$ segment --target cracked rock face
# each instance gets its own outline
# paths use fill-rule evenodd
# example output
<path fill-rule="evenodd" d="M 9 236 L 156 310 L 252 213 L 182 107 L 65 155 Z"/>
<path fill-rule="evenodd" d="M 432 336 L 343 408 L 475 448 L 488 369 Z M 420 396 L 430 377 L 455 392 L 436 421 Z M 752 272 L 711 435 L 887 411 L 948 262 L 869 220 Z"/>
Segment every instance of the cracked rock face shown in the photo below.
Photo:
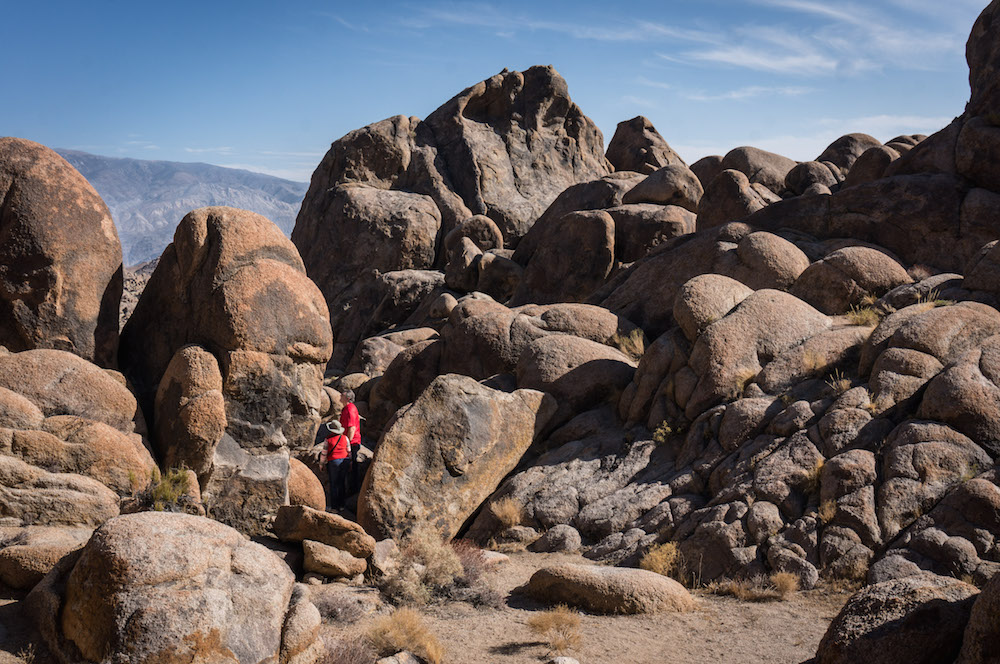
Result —
<path fill-rule="evenodd" d="M 316 286 L 309 280 L 296 250 L 275 225 L 257 214 L 231 208 L 215 207 L 192 211 L 180 222 L 173 242 L 165 251 L 122 335 L 121 362 L 152 425 L 155 450 L 165 463 L 184 464 L 197 472 L 208 514 L 245 532 L 262 532 L 268 515 L 287 501 L 288 451 L 308 447 L 328 399 L 323 400 L 323 368 L 331 353 L 332 339 L 325 302 Z"/>

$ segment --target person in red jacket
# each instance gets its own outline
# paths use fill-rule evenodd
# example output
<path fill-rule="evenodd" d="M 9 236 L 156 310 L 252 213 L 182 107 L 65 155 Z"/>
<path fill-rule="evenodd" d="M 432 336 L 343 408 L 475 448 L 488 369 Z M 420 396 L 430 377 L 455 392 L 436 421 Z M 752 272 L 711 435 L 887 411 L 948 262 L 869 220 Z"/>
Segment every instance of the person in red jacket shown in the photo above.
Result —
<path fill-rule="evenodd" d="M 341 392 L 343 407 L 340 416 L 340 423 L 344 429 L 344 435 L 350 440 L 350 468 L 348 472 L 348 494 L 361 490 L 358 475 L 358 464 L 357 459 L 361 441 L 361 419 L 357 408 L 354 403 L 355 395 L 353 391 L 348 389 Z"/>
<path fill-rule="evenodd" d="M 325 445 L 321 460 L 326 464 L 329 482 L 329 490 L 327 510 L 334 509 L 342 509 L 347 495 L 347 481 L 351 466 L 350 440 L 344 433 L 344 429 L 339 421 L 334 420 L 320 426 L 319 436 L 325 436 Z"/>

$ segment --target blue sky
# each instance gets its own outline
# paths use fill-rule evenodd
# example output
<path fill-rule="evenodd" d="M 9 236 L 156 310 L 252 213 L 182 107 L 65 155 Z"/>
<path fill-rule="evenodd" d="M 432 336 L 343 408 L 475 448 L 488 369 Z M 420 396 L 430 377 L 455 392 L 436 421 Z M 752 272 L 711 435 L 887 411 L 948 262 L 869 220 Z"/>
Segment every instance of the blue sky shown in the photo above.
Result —
<path fill-rule="evenodd" d="M 6 58 L 0 104 L 0 133 L 105 155 L 214 163 L 307 180 L 331 142 L 352 129 L 397 114 L 425 116 L 460 90 L 503 69 L 551 63 L 567 79 L 572 97 L 611 140 L 617 122 L 641 114 L 649 117 L 666 140 L 689 162 L 748 143 L 802 160 L 814 158 L 830 140 L 850 131 L 865 131 L 885 141 L 901 133 L 931 133 L 961 113 L 969 95 L 964 46 L 974 20 L 989 0 L 872 0 L 867 2 L 803 0 L 675 0 L 618 2 L 526 2 L 482 3 L 396 2 L 157 2 L 106 0 L 63 2 L 0 0 Z"/>

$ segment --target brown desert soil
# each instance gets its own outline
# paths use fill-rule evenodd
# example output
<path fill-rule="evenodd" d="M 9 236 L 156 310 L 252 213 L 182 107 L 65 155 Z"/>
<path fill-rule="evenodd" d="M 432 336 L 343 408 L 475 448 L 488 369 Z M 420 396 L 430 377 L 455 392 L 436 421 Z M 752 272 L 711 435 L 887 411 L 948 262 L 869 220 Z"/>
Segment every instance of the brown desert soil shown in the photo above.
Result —
<path fill-rule="evenodd" d="M 797 593 L 786 601 L 748 602 L 696 590 L 698 605 L 696 612 L 632 616 L 582 615 L 580 647 L 566 654 L 585 664 L 697 664 L 798 663 L 812 658 L 826 629 L 850 595 L 838 590 L 821 589 Z M 580 557 L 563 554 L 514 553 L 492 573 L 492 583 L 508 597 L 502 609 L 476 608 L 466 603 L 452 602 L 428 606 L 422 610 L 429 628 L 444 645 L 447 664 L 539 664 L 554 656 L 526 624 L 534 612 L 547 608 L 510 592 L 524 583 L 542 566 L 565 562 L 594 564 Z M 375 617 L 370 615 L 350 625 L 325 625 L 329 639 L 361 638 Z M 343 592 L 367 593 L 371 590 L 344 587 Z"/>

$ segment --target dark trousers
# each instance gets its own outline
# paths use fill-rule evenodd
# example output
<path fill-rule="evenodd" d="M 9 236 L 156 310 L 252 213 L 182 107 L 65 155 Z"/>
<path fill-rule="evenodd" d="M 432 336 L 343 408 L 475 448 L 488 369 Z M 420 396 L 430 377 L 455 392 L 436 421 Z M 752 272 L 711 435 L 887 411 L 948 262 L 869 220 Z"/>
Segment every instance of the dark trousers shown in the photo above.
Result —
<path fill-rule="evenodd" d="M 327 466 L 329 482 L 329 491 L 328 508 L 338 509 L 344 507 L 344 502 L 347 496 L 347 483 L 352 464 L 350 458 L 343 459 L 332 459 L 328 461 Z"/>

